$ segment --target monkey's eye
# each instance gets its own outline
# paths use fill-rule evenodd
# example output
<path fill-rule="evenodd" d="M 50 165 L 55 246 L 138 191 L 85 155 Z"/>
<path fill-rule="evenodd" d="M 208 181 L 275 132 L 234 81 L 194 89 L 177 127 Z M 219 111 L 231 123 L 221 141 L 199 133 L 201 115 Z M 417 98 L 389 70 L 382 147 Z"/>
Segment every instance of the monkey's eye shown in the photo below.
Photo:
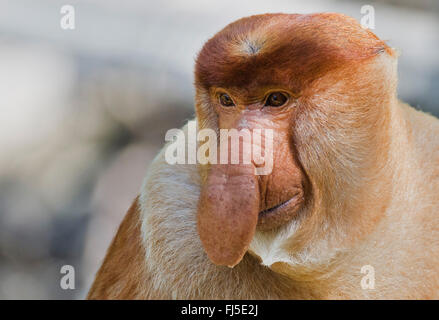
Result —
<path fill-rule="evenodd" d="M 234 106 L 235 105 L 233 101 L 228 94 L 224 93 L 223 93 L 219 95 L 219 100 L 221 104 L 222 105 L 228 107 Z"/>
<path fill-rule="evenodd" d="M 272 92 L 267 98 L 265 104 L 265 106 L 278 107 L 283 105 L 287 102 L 288 98 L 286 95 L 280 92 Z"/>

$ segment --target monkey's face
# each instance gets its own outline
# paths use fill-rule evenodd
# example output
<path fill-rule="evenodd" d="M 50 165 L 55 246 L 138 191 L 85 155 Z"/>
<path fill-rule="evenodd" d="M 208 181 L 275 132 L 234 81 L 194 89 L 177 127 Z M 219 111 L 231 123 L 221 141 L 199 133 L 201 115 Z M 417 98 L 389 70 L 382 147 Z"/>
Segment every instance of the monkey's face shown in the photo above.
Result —
<path fill-rule="evenodd" d="M 248 132 L 247 140 L 232 141 L 232 137 L 219 140 L 218 154 L 227 151 L 225 164 L 211 164 L 209 168 L 204 168 L 206 176 L 199 204 L 198 226 L 201 238 L 212 261 L 218 264 L 233 265 L 240 261 L 254 235 L 255 229 L 266 230 L 276 228 L 292 220 L 304 202 L 305 188 L 304 175 L 296 159 L 291 131 L 296 105 L 296 95 L 285 87 L 259 88 L 247 91 L 229 88 L 211 88 L 209 94 L 210 105 L 216 116 L 219 132 L 228 133 L 235 129 L 239 133 Z M 238 163 L 232 163 L 233 153 L 237 153 Z M 259 162 L 255 158 L 255 149 L 262 156 Z M 234 142 L 238 142 L 236 149 L 232 148 Z M 245 163 L 245 155 L 250 160 Z M 260 137 L 255 136 L 260 131 Z M 225 142 L 227 147 L 223 148 Z"/>
<path fill-rule="evenodd" d="M 259 199 L 257 206 L 258 213 L 257 226 L 259 230 L 267 230 L 275 228 L 291 220 L 303 203 L 305 181 L 303 173 L 295 156 L 294 145 L 291 131 L 294 125 L 294 117 L 296 109 L 297 95 L 285 87 L 264 88 L 260 87 L 253 90 L 246 90 L 218 88 L 211 88 L 210 93 L 211 104 L 217 116 L 218 129 L 226 133 L 234 129 L 241 133 L 247 130 L 249 134 L 248 141 L 244 141 L 244 135 L 237 148 L 232 151 L 233 140 L 228 143 L 228 165 L 215 165 L 210 168 L 209 181 L 215 175 L 214 171 L 218 170 L 222 174 L 229 174 L 232 170 L 234 175 L 241 176 L 241 170 L 247 171 L 254 176 L 255 186 L 254 192 Z M 233 152 L 239 152 L 241 164 L 234 164 L 232 160 Z M 246 153 L 250 161 L 248 166 L 245 165 L 242 153 Z M 261 154 L 261 162 L 256 158 L 259 154 L 255 154 L 256 150 Z M 241 190 L 237 189 L 229 191 L 240 194 Z M 220 140 L 220 144 L 227 143 L 224 139 Z M 261 137 L 257 136 L 260 129 Z M 235 176 L 234 181 L 239 179 Z"/>
<path fill-rule="evenodd" d="M 303 135 L 309 133 L 300 132 L 299 127 L 303 127 L 304 113 L 311 113 L 313 95 L 319 96 L 315 83 L 350 60 L 372 57 L 385 48 L 380 40 L 346 18 L 328 16 L 274 15 L 262 15 L 243 19 L 231 24 L 206 43 L 199 55 L 196 66 L 197 116 L 200 128 L 211 128 L 217 132 L 219 144 L 218 155 L 226 149 L 229 153 L 226 162 L 201 166 L 203 180 L 197 215 L 198 231 L 204 247 L 210 259 L 216 264 L 234 266 L 242 259 L 257 231 L 275 230 L 299 219 L 303 208 L 311 199 L 315 185 L 302 162 L 305 152 L 298 149 L 303 146 Z M 231 143 L 224 149 L 220 147 L 225 141 L 221 137 L 221 129 L 242 131 L 246 129 L 252 138 L 246 142 L 243 138 L 238 151 L 232 150 Z M 337 41 L 331 42 L 331 33 L 339 33 L 338 29 L 346 24 L 353 29 L 343 29 L 350 34 L 350 39 L 335 37 Z M 261 150 L 262 162 L 254 160 L 254 149 Z M 232 163 L 233 152 L 239 152 L 239 163 Z M 267 166 L 269 162 L 268 173 L 256 170 Z M 261 133 L 260 139 L 254 139 L 256 131 Z M 244 163 L 245 156 L 252 161 Z"/>

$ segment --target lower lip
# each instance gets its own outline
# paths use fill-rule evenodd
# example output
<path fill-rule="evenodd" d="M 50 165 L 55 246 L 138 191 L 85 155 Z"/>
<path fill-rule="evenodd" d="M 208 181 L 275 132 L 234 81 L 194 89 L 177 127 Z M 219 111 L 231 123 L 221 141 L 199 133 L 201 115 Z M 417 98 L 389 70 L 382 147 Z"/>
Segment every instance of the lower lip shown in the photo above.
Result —
<path fill-rule="evenodd" d="M 263 230 L 268 230 L 273 229 L 282 225 L 290 221 L 295 217 L 298 210 L 303 201 L 303 197 L 301 193 L 284 202 L 269 209 L 263 211 L 259 213 L 258 225 L 258 229 Z"/>

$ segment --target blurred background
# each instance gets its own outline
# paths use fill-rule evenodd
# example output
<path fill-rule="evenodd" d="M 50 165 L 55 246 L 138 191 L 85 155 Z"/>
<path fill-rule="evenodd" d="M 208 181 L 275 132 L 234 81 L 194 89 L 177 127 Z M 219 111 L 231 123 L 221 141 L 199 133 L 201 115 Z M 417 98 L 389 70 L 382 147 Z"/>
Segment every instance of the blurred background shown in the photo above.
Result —
<path fill-rule="evenodd" d="M 268 12 L 305 13 L 328 11 L 346 13 L 360 21 L 362 5 L 372 5 L 375 10 L 375 34 L 400 50 L 399 71 L 399 96 L 417 108 L 439 115 L 439 0 L 350 1 L 324 0 L 317 1 L 271 0 L 222 1 L 188 0 L 175 1 L 115 0 L 58 1 L 52 0 L 0 0 L 0 299 L 80 299 L 84 298 L 108 246 L 122 218 L 138 191 L 149 164 L 162 145 L 167 129 L 180 127 L 193 116 L 193 64 L 197 53 L 205 41 L 227 24 L 240 17 Z M 62 265 L 72 265 L 75 269 L 75 290 L 63 290 L 60 286 Z M 62 18 L 61 6 L 72 5 L 75 11 L 75 29 L 61 29 L 60 22 Z"/>

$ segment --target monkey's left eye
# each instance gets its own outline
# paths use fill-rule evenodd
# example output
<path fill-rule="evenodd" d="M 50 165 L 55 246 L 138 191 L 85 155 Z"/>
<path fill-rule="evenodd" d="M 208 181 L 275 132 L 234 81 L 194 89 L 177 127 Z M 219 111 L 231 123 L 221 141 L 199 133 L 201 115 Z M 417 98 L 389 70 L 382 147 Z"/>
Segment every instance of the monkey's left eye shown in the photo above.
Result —
<path fill-rule="evenodd" d="M 287 102 L 288 98 L 286 95 L 280 92 L 273 92 L 268 96 L 266 100 L 265 105 L 266 106 L 278 107 L 283 105 Z"/>
<path fill-rule="evenodd" d="M 233 101 L 228 94 L 223 93 L 219 96 L 219 100 L 221 104 L 222 105 L 228 107 L 233 106 L 235 105 Z"/>

